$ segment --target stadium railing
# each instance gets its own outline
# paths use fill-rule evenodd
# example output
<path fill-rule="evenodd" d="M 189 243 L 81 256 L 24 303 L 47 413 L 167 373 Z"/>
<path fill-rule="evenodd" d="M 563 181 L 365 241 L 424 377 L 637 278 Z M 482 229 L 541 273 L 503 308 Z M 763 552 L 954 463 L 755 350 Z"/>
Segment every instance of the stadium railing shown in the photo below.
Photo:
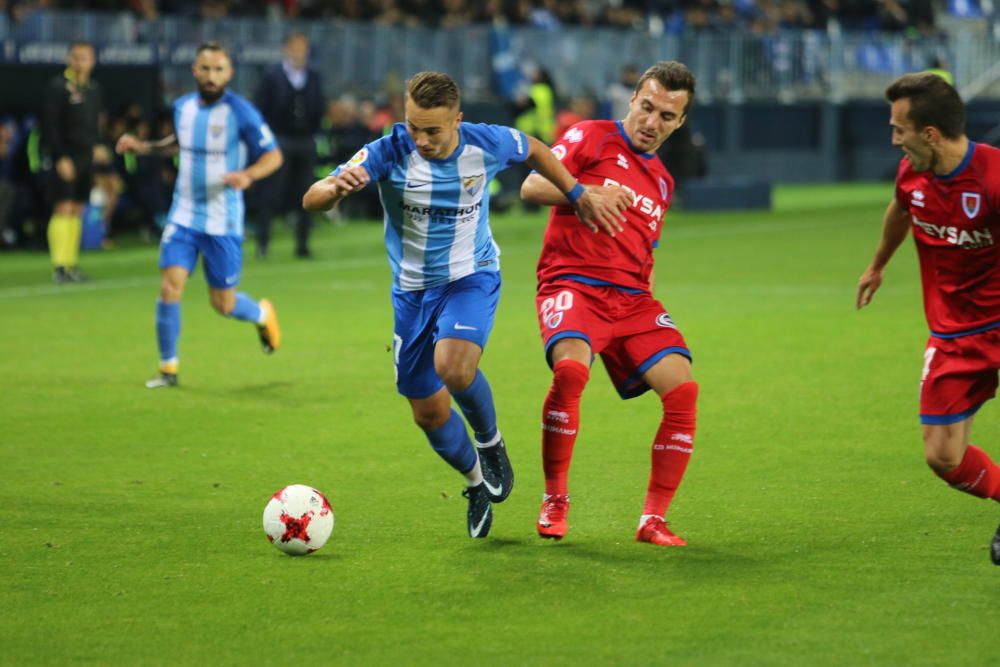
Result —
<path fill-rule="evenodd" d="M 468 100 L 496 100 L 494 63 L 501 58 L 543 67 L 550 73 L 561 96 L 589 93 L 600 97 L 625 63 L 645 64 L 668 58 L 686 62 L 698 76 L 700 99 L 736 103 L 759 100 L 783 101 L 868 99 L 881 97 L 886 83 L 903 72 L 925 69 L 937 58 L 949 63 L 960 88 L 974 85 L 975 96 L 1000 97 L 995 65 L 1000 59 L 1000 45 L 986 20 L 957 21 L 941 36 L 912 39 L 900 33 L 846 33 L 811 31 L 783 31 L 768 35 L 728 34 L 667 34 L 656 36 L 644 32 L 594 28 L 565 28 L 556 32 L 525 28 L 510 29 L 507 40 L 490 40 L 494 29 L 486 25 L 447 30 L 330 22 L 285 22 L 243 16 L 214 22 L 168 16 L 154 22 L 141 21 L 129 14 L 105 14 L 89 12 L 38 12 L 16 26 L 0 20 L 0 60 L 30 63 L 61 62 L 66 42 L 81 38 L 99 45 L 99 62 L 110 64 L 160 64 L 169 96 L 190 87 L 190 59 L 198 42 L 215 39 L 231 47 L 238 66 L 234 87 L 245 92 L 252 91 L 261 65 L 278 62 L 282 37 L 292 28 L 303 31 L 314 41 L 313 64 L 323 73 L 326 90 L 369 95 L 422 69 L 446 70 L 456 78 Z M 510 53 L 496 54 L 497 43 L 505 44 Z"/>

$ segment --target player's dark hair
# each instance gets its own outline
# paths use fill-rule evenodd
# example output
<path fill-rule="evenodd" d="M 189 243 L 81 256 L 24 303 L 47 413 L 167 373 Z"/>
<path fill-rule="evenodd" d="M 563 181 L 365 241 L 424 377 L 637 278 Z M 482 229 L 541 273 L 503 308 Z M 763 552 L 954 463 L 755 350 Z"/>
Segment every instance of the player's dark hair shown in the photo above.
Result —
<path fill-rule="evenodd" d="M 924 72 L 907 74 L 900 77 L 887 88 L 885 94 L 887 100 L 891 103 L 901 99 L 909 99 L 910 105 L 908 117 L 915 125 L 918 130 L 928 127 L 936 127 L 947 139 L 958 139 L 965 134 L 965 106 L 956 89 L 937 74 Z"/>
<path fill-rule="evenodd" d="M 679 91 L 683 90 L 688 92 L 688 100 L 683 112 L 686 115 L 694 99 L 696 83 L 693 73 L 682 63 L 675 61 L 660 61 L 647 69 L 637 81 L 634 92 L 638 93 L 648 79 L 654 79 L 668 91 Z"/>
<path fill-rule="evenodd" d="M 197 49 L 195 55 L 196 57 L 205 51 L 212 51 L 221 52 L 228 57 L 228 50 L 218 42 L 214 41 L 208 41 L 200 44 Z"/>
<path fill-rule="evenodd" d="M 456 108 L 460 105 L 460 94 L 457 85 L 452 78 L 445 74 L 438 72 L 418 72 L 407 83 L 407 93 L 410 99 L 418 106 L 423 109 L 430 109 L 439 107 Z"/>

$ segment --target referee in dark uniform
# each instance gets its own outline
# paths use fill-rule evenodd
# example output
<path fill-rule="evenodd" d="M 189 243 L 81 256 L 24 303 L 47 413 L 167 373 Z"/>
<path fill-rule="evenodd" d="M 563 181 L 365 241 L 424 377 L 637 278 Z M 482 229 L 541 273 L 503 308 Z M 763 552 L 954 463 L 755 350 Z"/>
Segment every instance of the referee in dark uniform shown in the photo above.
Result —
<path fill-rule="evenodd" d="M 74 42 L 68 49 L 66 71 L 53 79 L 47 91 L 42 118 L 42 141 L 48 163 L 54 166 L 51 183 L 52 215 L 48 227 L 48 241 L 54 272 L 54 279 L 56 283 L 77 282 L 84 280 L 77 266 L 82 228 L 82 211 L 89 198 L 92 182 L 93 149 L 98 140 L 99 116 L 102 106 L 100 90 L 91 77 L 96 61 L 94 46 L 85 42 Z"/>
<path fill-rule="evenodd" d="M 311 215 L 301 207 L 301 198 L 316 178 L 314 171 L 317 160 L 315 137 L 320 128 L 325 106 L 318 72 L 308 67 L 310 44 L 308 39 L 303 33 L 293 32 L 288 35 L 283 46 L 284 61 L 265 73 L 260 82 L 255 99 L 255 103 L 276 136 L 284 156 L 283 166 L 262 184 L 258 192 L 255 220 L 258 258 L 266 257 L 270 240 L 271 220 L 277 214 L 291 214 L 295 216 L 295 255 L 300 258 L 310 258 L 309 238 L 311 225 Z"/>

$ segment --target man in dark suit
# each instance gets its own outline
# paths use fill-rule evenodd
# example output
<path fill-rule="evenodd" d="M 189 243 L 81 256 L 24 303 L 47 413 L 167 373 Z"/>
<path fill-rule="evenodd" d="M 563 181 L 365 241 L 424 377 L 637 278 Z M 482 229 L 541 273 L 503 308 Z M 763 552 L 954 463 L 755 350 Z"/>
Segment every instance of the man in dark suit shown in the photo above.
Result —
<path fill-rule="evenodd" d="M 265 181 L 256 206 L 257 212 L 256 232 L 258 257 L 266 257 L 270 240 L 270 229 L 273 217 L 278 214 L 291 214 L 295 216 L 296 257 L 304 258 L 312 256 L 308 243 L 311 224 L 310 214 L 301 208 L 301 198 L 315 178 L 316 151 L 314 137 L 319 130 L 324 110 L 324 103 L 319 74 L 308 66 L 310 43 L 304 34 L 295 32 L 288 34 L 283 47 L 284 57 L 282 62 L 264 73 L 254 102 L 275 134 L 284 155 L 284 164 L 275 174 Z"/>

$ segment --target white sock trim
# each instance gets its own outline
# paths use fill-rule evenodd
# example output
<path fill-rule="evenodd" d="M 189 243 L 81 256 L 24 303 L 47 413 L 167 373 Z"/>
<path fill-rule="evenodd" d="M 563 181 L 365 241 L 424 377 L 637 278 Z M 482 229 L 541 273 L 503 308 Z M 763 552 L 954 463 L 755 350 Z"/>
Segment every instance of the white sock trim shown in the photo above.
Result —
<path fill-rule="evenodd" d="M 476 463 L 473 468 L 468 472 L 464 474 L 466 481 L 468 487 L 474 487 L 484 482 L 480 462 L 477 455 Z"/>
<path fill-rule="evenodd" d="M 658 515 L 648 514 L 643 514 L 640 518 L 638 528 L 642 528 L 645 524 L 648 519 L 655 517 L 664 520 L 664 518 Z"/>
<path fill-rule="evenodd" d="M 477 448 L 482 449 L 492 447 L 498 444 L 502 439 L 501 434 L 498 429 L 496 435 L 489 442 L 483 443 L 476 440 L 475 444 Z"/>
<path fill-rule="evenodd" d="M 265 308 L 258 301 L 258 306 L 260 310 L 260 314 L 257 323 L 259 325 L 265 325 L 267 317 L 267 312 Z"/>

